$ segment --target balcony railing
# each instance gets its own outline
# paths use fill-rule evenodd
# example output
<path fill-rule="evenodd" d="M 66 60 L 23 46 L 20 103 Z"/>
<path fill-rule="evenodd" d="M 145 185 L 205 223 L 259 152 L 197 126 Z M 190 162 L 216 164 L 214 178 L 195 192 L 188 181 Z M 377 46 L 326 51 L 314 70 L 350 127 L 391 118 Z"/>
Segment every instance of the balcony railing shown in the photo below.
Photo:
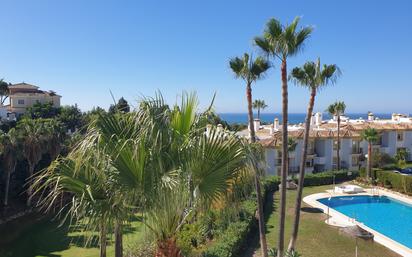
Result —
<path fill-rule="evenodd" d="M 352 154 L 362 154 L 362 149 L 357 147 L 353 147 L 352 150 Z"/>

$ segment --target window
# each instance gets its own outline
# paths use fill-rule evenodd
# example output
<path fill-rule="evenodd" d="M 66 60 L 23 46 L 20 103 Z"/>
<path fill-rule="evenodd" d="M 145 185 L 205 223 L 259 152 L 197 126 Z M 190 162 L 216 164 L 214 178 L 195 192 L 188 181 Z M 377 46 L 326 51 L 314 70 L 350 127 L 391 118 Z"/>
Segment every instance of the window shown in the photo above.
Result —
<path fill-rule="evenodd" d="M 352 156 L 352 166 L 358 166 L 359 164 L 359 157 L 357 156 Z"/>
<path fill-rule="evenodd" d="M 333 150 L 337 151 L 336 150 L 338 149 L 338 141 L 337 140 L 333 140 Z"/>
<path fill-rule="evenodd" d="M 362 153 L 360 151 L 360 142 L 356 140 L 353 140 L 352 143 L 352 153 L 354 154 L 358 154 Z"/>
<path fill-rule="evenodd" d="M 17 103 L 20 105 L 24 105 L 25 103 L 24 99 L 18 99 Z"/>
<path fill-rule="evenodd" d="M 373 142 L 373 145 L 382 145 L 382 137 L 383 136 L 379 135 L 377 141 Z"/>
<path fill-rule="evenodd" d="M 314 154 L 315 150 L 314 147 L 315 149 L 315 145 L 313 140 L 309 140 L 308 143 L 308 145 L 307 154 L 312 155 L 310 154 Z"/>
<path fill-rule="evenodd" d="M 333 157 L 333 165 L 336 166 L 337 166 L 337 157 L 335 157 L 337 156 Z"/>
<path fill-rule="evenodd" d="M 313 159 L 311 160 L 307 160 L 306 163 L 306 167 L 313 167 Z"/>
<path fill-rule="evenodd" d="M 404 139 L 404 137 L 403 132 L 398 132 L 397 135 L 397 141 L 403 141 Z"/>

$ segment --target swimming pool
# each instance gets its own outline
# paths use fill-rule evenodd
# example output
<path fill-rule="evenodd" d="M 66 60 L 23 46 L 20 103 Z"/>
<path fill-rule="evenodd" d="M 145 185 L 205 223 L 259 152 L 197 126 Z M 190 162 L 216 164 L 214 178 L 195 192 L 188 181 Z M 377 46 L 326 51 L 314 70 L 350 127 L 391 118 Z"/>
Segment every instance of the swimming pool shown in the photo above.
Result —
<path fill-rule="evenodd" d="M 343 196 L 318 199 L 319 202 L 349 217 L 353 218 L 374 230 L 411 249 L 412 249 L 412 205 L 410 205 L 386 196 L 376 196 L 362 195 L 360 196 Z"/>

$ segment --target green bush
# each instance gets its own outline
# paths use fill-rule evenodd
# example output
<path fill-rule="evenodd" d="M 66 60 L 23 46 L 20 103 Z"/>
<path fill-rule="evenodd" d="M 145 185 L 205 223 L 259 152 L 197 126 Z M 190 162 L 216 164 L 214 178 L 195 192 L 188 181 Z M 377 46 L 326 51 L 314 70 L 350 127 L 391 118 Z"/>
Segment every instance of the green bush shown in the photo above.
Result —
<path fill-rule="evenodd" d="M 222 231 L 217 238 L 217 239 L 207 250 L 202 253 L 202 257 L 232 257 L 239 256 L 242 250 L 242 246 L 246 245 L 246 242 L 251 231 L 255 231 L 257 228 L 257 222 L 255 217 L 256 207 L 257 209 L 255 197 L 252 197 L 248 200 L 244 200 L 241 205 L 240 220 L 232 222 L 228 225 L 226 230 Z M 334 172 L 326 172 L 314 174 L 309 174 L 305 176 L 305 186 L 313 186 L 324 185 L 333 183 L 333 178 L 335 175 L 335 182 L 338 183 L 345 181 L 354 179 L 359 176 L 359 172 L 353 171 L 349 176 L 347 171 L 338 171 Z M 262 186 L 263 196 L 266 198 L 270 193 L 278 190 L 280 182 L 280 178 L 277 176 L 267 176 L 262 181 Z"/>
<path fill-rule="evenodd" d="M 181 249 L 184 256 L 190 256 L 191 253 L 193 248 L 197 248 L 199 245 L 204 243 L 205 242 L 205 238 L 202 233 L 200 225 L 200 223 L 194 223 L 192 224 L 185 224 L 182 229 L 183 230 L 179 231 L 177 239 L 177 243 L 180 249 Z"/>
<path fill-rule="evenodd" d="M 407 194 L 412 195 L 412 176 L 407 176 L 392 172 L 393 171 L 377 170 L 376 173 L 376 177 L 379 183 L 388 188 Z"/>
<path fill-rule="evenodd" d="M 359 171 L 359 176 L 365 178 L 367 173 L 367 172 L 365 167 L 361 167 Z"/>
<path fill-rule="evenodd" d="M 221 236 L 217 242 L 210 247 L 204 252 L 203 251 L 202 257 L 232 257 L 239 256 L 242 246 L 245 245 L 247 237 L 253 226 L 253 217 L 249 216 L 247 220 L 238 221 L 230 224 L 226 231 Z"/>
<path fill-rule="evenodd" d="M 267 176 L 262 182 L 264 190 L 268 193 L 270 192 L 274 192 L 278 190 L 279 188 L 280 180 L 279 176 Z"/>
<path fill-rule="evenodd" d="M 232 257 L 239 256 L 241 252 L 242 246 L 246 245 L 246 242 L 251 232 L 256 230 L 257 226 L 257 221 L 255 217 L 255 213 L 257 208 L 256 200 L 253 198 L 246 200 L 242 201 L 241 206 L 241 210 L 239 214 L 239 220 L 229 224 L 226 230 L 222 231 L 216 241 L 206 250 L 202 253 L 202 257 Z M 270 177 L 262 181 L 263 187 L 263 195 L 266 196 L 270 191 L 275 189 L 278 185 L 278 179 Z"/>
<path fill-rule="evenodd" d="M 359 176 L 359 172 L 357 171 L 351 171 L 349 174 L 348 171 L 331 171 L 329 172 L 324 172 L 312 174 L 309 174 L 305 175 L 304 186 L 317 186 L 324 185 L 333 184 L 334 178 L 335 176 L 335 183 L 340 183 L 345 181 L 352 180 Z"/>

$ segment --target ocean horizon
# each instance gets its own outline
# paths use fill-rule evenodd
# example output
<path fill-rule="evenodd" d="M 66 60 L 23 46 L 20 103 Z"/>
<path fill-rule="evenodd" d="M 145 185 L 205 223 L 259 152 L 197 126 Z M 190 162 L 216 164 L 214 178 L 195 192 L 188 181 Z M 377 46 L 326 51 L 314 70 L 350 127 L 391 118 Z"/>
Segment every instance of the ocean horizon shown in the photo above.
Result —
<path fill-rule="evenodd" d="M 230 124 L 247 124 L 248 120 L 247 113 L 218 113 L 219 117 L 224 120 Z M 261 113 L 260 116 L 261 122 L 268 123 L 273 123 L 274 119 L 278 118 L 281 123 L 282 121 L 282 113 Z M 294 124 L 303 123 L 305 119 L 306 115 L 305 113 L 289 113 L 288 117 L 289 121 L 289 124 Z M 367 113 L 348 113 L 344 115 L 347 116 L 351 119 L 359 119 L 357 118 L 367 119 Z M 392 114 L 390 113 L 374 113 L 375 117 L 382 119 L 390 119 Z M 328 113 L 323 113 L 323 120 L 328 120 L 332 118 Z M 254 113 L 254 117 L 257 118 L 257 113 Z"/>

